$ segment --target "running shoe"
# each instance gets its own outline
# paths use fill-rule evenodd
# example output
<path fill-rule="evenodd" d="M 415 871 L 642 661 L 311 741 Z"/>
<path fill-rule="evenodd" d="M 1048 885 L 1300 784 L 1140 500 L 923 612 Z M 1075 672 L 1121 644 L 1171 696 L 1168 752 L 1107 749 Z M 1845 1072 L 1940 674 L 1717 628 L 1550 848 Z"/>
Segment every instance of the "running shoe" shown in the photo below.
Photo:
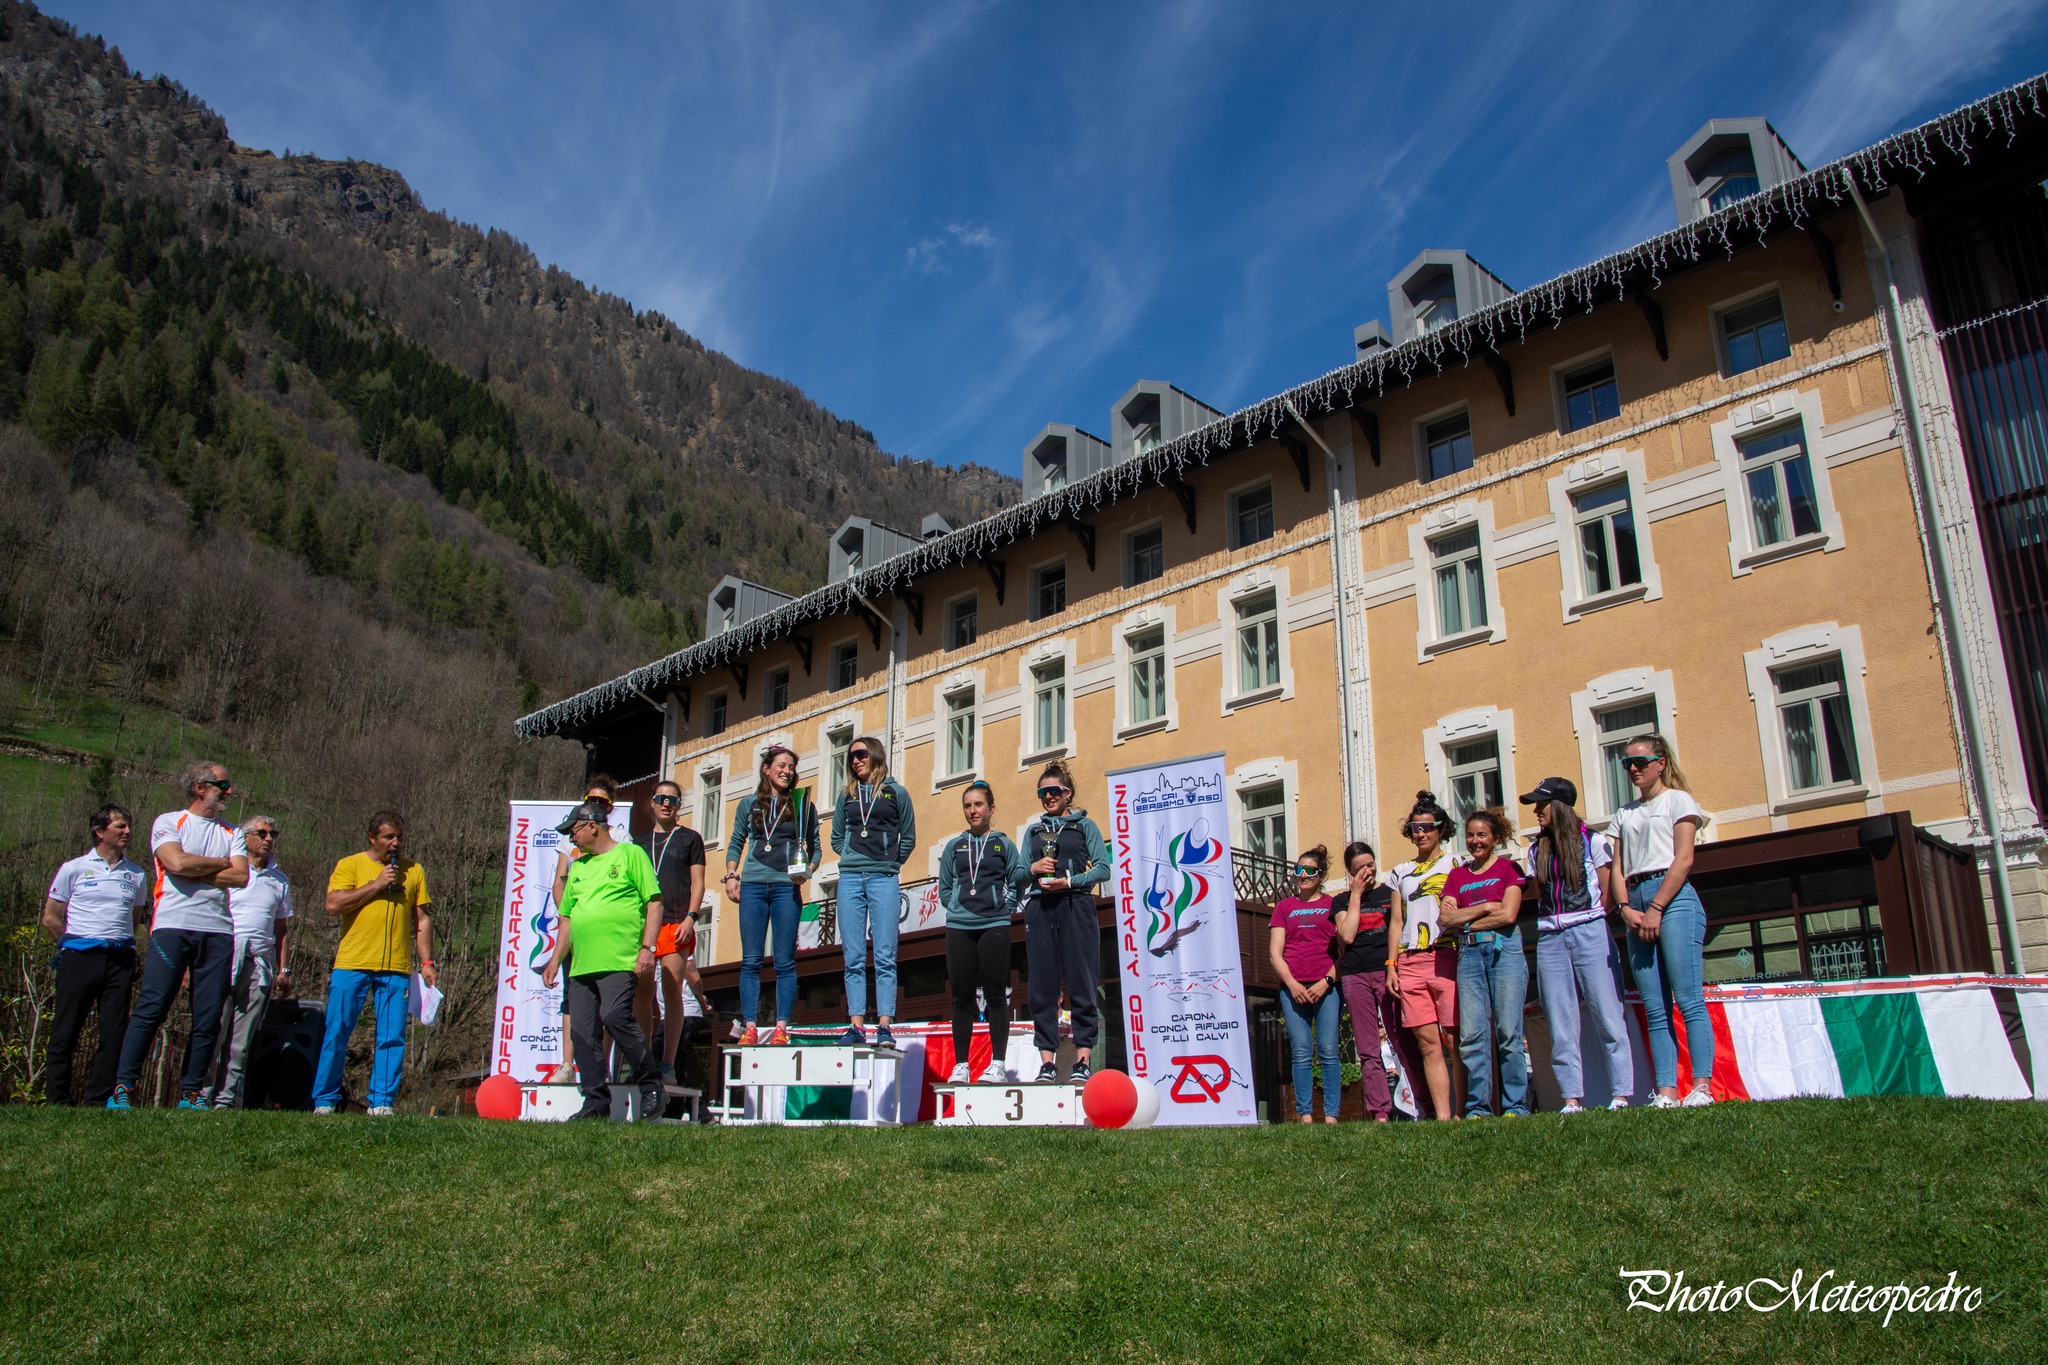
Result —
<path fill-rule="evenodd" d="M 1680 1103 L 1680 1107 L 1693 1108 L 1711 1106 L 1716 1102 L 1708 1089 L 1704 1087 L 1699 1087 L 1692 1090 Z"/>
<path fill-rule="evenodd" d="M 1660 1091 L 1653 1096 L 1649 1103 L 1648 1107 L 1661 1110 L 1681 1107 L 1681 1101 L 1664 1094 Z"/>
<path fill-rule="evenodd" d="M 756 1025 L 749 1023 L 740 1033 L 737 1042 L 737 1046 L 754 1046 L 759 1044 L 759 1032 Z"/>
<path fill-rule="evenodd" d="M 1076 1060 L 1069 1074 L 1069 1083 L 1075 1085 L 1085 1084 L 1091 1074 L 1089 1062 L 1085 1060 Z"/>
<path fill-rule="evenodd" d="M 390 1105 L 377 1105 L 368 1107 L 367 1114 L 371 1117 L 390 1117 L 395 1116 L 395 1108 Z"/>
<path fill-rule="evenodd" d="M 850 1025 L 838 1039 L 839 1046 L 863 1046 L 867 1043 L 864 1027 Z"/>
<path fill-rule="evenodd" d="M 1564 1115 L 1579 1114 L 1584 1112 L 1584 1106 L 1576 1099 L 1565 1100 L 1559 1112 Z"/>
<path fill-rule="evenodd" d="M 896 1046 L 892 1031 L 887 1024 L 878 1026 L 876 1044 L 878 1048 L 893 1050 Z"/>
<path fill-rule="evenodd" d="M 982 1074 L 981 1083 L 986 1084 L 1002 1084 L 1008 1081 L 1008 1073 L 1004 1059 L 992 1059 Z"/>
<path fill-rule="evenodd" d="M 591 1120 L 608 1121 L 612 1115 L 609 1102 L 586 1101 L 582 1107 L 567 1121 L 586 1121 Z"/>
<path fill-rule="evenodd" d="M 203 1092 L 198 1090 L 184 1092 L 176 1108 L 180 1110 L 187 1110 L 211 1113 L 211 1107 L 205 1102 Z"/>
<path fill-rule="evenodd" d="M 333 1116 L 336 1112 L 336 1107 L 331 1104 L 323 1104 L 315 1106 L 312 1112 L 317 1116 Z"/>
<path fill-rule="evenodd" d="M 766 1040 L 766 1046 L 789 1046 L 791 1041 L 789 1031 L 786 1024 L 778 1022 L 768 1036 Z"/>
<path fill-rule="evenodd" d="M 1043 1062 L 1035 1078 L 1035 1083 L 1053 1083 L 1057 1081 L 1057 1067 L 1053 1061 Z"/>
<path fill-rule="evenodd" d="M 963 1061 L 953 1067 L 947 1081 L 948 1085 L 965 1085 L 970 1084 L 970 1072 L 969 1065 Z"/>
<path fill-rule="evenodd" d="M 1619 1111 L 1628 1109 L 1630 1105 L 1628 1098 L 1624 1096 L 1615 1096 L 1607 1107 L 1611 1111 Z"/>
<path fill-rule="evenodd" d="M 107 1100 L 105 1106 L 107 1110 L 127 1111 L 132 1108 L 132 1092 L 130 1087 L 126 1085 L 117 1085 Z"/>
<path fill-rule="evenodd" d="M 667 1106 L 667 1093 L 659 1082 L 646 1082 L 640 1086 L 640 1122 L 653 1122 L 664 1117 Z"/>

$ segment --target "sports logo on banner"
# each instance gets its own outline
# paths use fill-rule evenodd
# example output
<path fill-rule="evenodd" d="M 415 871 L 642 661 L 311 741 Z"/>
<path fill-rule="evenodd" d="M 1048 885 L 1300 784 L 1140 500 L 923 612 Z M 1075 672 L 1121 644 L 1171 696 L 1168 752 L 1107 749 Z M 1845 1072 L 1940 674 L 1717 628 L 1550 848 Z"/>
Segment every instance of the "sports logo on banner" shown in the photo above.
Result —
<path fill-rule="evenodd" d="M 1107 828 L 1117 911 L 1116 939 L 1128 1062 L 1133 1079 L 1157 1087 L 1161 1098 L 1158 1124 L 1217 1125 L 1256 1122 L 1222 754 L 1110 772 Z"/>
<path fill-rule="evenodd" d="M 496 1016 L 487 1068 L 491 1075 L 506 1074 L 523 1083 L 537 1081 L 543 1070 L 563 1060 L 561 1029 L 562 986 L 549 989 L 541 983 L 541 974 L 556 946 L 560 918 L 552 896 L 559 859 L 572 845 L 554 827 L 578 803 L 571 801 L 513 801 L 511 805 L 499 958 Z M 629 839 L 630 808 L 622 805 L 612 811 L 612 837 L 623 842 Z"/>

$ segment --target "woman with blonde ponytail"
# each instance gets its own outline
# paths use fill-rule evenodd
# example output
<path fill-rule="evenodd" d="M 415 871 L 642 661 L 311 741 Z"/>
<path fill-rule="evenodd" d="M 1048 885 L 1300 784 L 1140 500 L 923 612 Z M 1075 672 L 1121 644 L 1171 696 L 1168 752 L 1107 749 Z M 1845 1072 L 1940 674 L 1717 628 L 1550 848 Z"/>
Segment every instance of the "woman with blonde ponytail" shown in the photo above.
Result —
<path fill-rule="evenodd" d="M 1708 819 L 1687 788 L 1668 739 L 1654 732 L 1628 742 L 1622 762 L 1639 795 L 1615 815 L 1615 875 L 1620 879 L 1630 965 L 1644 1008 L 1648 1045 L 1657 1089 L 1652 1108 L 1697 1107 L 1713 1103 L 1710 1086 L 1716 1044 L 1703 992 L 1704 907 L 1688 881 L 1697 835 Z M 1682 1101 L 1678 1094 L 1676 1038 L 1671 1013 L 1674 1004 L 1685 1025 L 1692 1084 Z"/>

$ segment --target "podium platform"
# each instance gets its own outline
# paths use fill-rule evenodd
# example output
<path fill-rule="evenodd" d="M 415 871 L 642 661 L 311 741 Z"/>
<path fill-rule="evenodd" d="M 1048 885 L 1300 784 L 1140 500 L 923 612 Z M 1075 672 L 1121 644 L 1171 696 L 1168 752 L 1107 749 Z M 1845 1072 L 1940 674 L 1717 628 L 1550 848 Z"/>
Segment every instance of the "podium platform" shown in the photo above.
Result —
<path fill-rule="evenodd" d="M 737 1125 L 834 1126 L 898 1126 L 900 1119 L 904 1052 L 867 1045 L 765 1046 L 730 1046 L 723 1052 L 725 1104 L 712 1110 L 723 1123 Z M 805 1088 L 830 1088 L 850 1091 L 847 1115 L 840 1117 L 788 1117 L 789 1090 Z"/>
<path fill-rule="evenodd" d="M 580 1088 L 572 1083 L 526 1085 L 521 1087 L 522 1104 L 520 1118 L 527 1121 L 566 1122 L 580 1110 L 583 1100 Z M 640 1116 L 639 1087 L 631 1082 L 616 1081 L 611 1084 L 611 1118 L 615 1121 L 637 1121 Z M 663 1088 L 667 1099 L 684 1098 L 692 1123 L 701 1117 L 702 1091 L 673 1084 L 665 1084 Z M 675 1123 L 680 1120 L 656 1120 Z"/>
<path fill-rule="evenodd" d="M 1079 1085 L 997 1082 L 958 1085 L 944 1084 L 934 1086 L 938 1111 L 934 1121 L 935 1126 L 1082 1126 L 1085 1122 L 1080 1102 Z"/>

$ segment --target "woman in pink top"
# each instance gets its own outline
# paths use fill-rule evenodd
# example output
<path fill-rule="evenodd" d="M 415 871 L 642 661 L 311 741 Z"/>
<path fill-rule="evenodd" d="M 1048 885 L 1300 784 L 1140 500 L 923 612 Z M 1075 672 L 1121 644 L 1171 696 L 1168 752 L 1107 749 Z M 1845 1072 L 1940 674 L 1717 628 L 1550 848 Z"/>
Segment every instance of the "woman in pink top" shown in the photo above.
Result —
<path fill-rule="evenodd" d="M 1337 991 L 1337 959 L 1342 946 L 1356 933 L 1356 915 L 1349 915 L 1351 934 L 1341 934 L 1331 898 L 1320 889 L 1327 872 L 1327 849 L 1319 845 L 1302 853 L 1292 870 L 1297 893 L 1276 903 L 1269 933 L 1269 957 L 1283 987 L 1280 1002 L 1291 1048 L 1295 1105 L 1300 1122 L 1313 1123 L 1312 1048 L 1323 1079 L 1324 1123 L 1336 1123 L 1341 1093 L 1341 1065 L 1338 1048 L 1340 997 Z"/>

